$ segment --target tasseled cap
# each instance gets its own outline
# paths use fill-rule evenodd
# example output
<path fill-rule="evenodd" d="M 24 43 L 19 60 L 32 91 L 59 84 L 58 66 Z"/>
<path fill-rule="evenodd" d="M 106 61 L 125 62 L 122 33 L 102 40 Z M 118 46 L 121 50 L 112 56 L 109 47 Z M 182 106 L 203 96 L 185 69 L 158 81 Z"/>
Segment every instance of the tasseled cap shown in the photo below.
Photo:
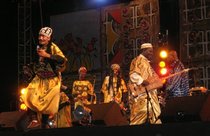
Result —
<path fill-rule="evenodd" d="M 39 34 L 42 35 L 49 37 L 52 35 L 52 29 L 49 27 L 44 27 L 40 29 Z"/>

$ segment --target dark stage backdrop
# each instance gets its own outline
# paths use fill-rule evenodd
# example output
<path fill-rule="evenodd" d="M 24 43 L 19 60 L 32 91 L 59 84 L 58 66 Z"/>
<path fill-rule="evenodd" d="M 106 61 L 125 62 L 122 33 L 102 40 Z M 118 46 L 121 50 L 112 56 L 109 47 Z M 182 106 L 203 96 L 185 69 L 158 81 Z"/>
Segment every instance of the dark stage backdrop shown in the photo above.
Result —
<path fill-rule="evenodd" d="M 147 42 L 151 42 L 155 46 L 157 46 L 159 29 L 160 29 L 159 18 L 159 4 L 158 0 L 138 0 L 125 3 L 115 4 L 107 6 L 97 8 L 93 9 L 82 10 L 63 14 L 58 14 L 50 16 L 50 25 L 54 30 L 54 41 L 59 44 L 60 47 L 68 59 L 68 65 L 66 70 L 63 74 L 63 82 L 71 88 L 74 80 L 78 78 L 78 74 L 77 71 L 81 65 L 87 67 L 90 79 L 95 86 L 95 92 L 100 94 L 100 90 L 102 81 L 107 73 L 109 68 L 112 63 L 117 63 L 121 66 L 123 75 L 126 80 L 128 79 L 129 68 L 131 60 L 139 54 L 139 47 L 142 43 Z"/>

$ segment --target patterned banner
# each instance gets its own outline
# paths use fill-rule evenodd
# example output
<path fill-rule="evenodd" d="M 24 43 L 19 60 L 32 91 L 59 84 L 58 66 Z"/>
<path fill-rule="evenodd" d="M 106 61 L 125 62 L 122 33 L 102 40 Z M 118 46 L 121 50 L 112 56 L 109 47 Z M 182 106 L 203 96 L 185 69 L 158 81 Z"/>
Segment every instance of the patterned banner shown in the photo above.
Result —
<path fill-rule="evenodd" d="M 104 54 L 104 60 L 103 64 L 105 67 L 111 64 L 116 63 L 120 64 L 124 71 L 128 70 L 132 58 L 133 58 L 139 54 L 139 45 L 145 42 L 150 42 L 155 45 L 157 43 L 157 39 L 159 31 L 159 5 L 158 0 L 136 0 L 126 4 L 122 4 L 114 5 L 107 7 L 103 8 L 101 12 L 102 14 L 102 18 L 103 26 L 101 27 L 103 36 L 102 39 L 103 46 L 102 46 Z"/>

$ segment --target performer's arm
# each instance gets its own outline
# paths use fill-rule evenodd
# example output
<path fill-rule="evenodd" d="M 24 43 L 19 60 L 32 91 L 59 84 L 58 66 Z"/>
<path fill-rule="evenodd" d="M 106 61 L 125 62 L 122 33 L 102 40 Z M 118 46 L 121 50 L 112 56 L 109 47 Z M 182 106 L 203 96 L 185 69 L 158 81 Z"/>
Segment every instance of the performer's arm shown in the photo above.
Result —
<path fill-rule="evenodd" d="M 107 88 L 109 80 L 109 77 L 108 76 L 106 77 L 105 78 L 102 85 L 101 92 L 105 93 L 108 89 Z"/>
<path fill-rule="evenodd" d="M 130 74 L 130 80 L 134 83 L 138 85 L 142 84 L 144 80 L 141 76 L 142 75 L 138 75 L 140 74 L 133 72 L 135 73 Z"/>

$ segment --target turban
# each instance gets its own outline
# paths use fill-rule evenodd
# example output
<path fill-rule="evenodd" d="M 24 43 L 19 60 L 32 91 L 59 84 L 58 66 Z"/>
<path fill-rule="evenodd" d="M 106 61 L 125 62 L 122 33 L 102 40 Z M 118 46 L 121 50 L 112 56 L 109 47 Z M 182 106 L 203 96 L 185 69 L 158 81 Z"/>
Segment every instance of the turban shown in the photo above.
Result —
<path fill-rule="evenodd" d="M 121 67 L 117 64 L 112 64 L 111 67 L 112 70 L 117 69 L 119 70 L 120 68 Z"/>

